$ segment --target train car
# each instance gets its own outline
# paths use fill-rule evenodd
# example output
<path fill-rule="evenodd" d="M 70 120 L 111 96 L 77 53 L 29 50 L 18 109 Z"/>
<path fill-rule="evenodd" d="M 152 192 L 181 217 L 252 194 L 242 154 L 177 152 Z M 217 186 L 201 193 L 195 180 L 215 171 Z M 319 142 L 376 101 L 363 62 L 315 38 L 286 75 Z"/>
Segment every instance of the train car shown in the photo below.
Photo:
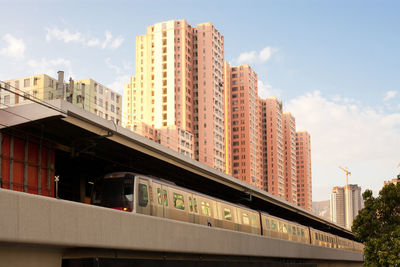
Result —
<path fill-rule="evenodd" d="M 338 248 L 337 241 L 337 237 L 334 235 L 321 231 L 314 229 L 310 227 L 311 244 L 321 246 L 333 248 Z"/>
<path fill-rule="evenodd" d="M 106 175 L 102 180 L 96 182 L 92 195 L 92 204 L 125 211 L 160 217 L 232 230 L 256 234 L 261 234 L 260 216 L 258 212 L 243 206 L 237 205 L 186 189 L 164 180 L 132 173 L 123 172 Z"/>
<path fill-rule="evenodd" d="M 353 243 L 354 251 L 361 252 L 365 251 L 364 250 L 364 245 L 361 243 L 353 241 Z"/>
<path fill-rule="evenodd" d="M 360 244 L 361 246 L 363 245 L 359 243 L 345 238 L 339 237 L 337 237 L 337 242 L 338 246 L 337 247 L 341 249 L 350 250 L 354 250 L 354 243 Z M 357 246 L 358 248 L 358 245 Z"/>
<path fill-rule="evenodd" d="M 285 220 L 265 213 L 261 213 L 262 227 L 263 231 L 263 235 L 276 238 L 305 243 L 309 243 L 309 231 L 307 227 L 300 224 Z"/>
<path fill-rule="evenodd" d="M 362 244 L 289 221 L 261 212 L 253 210 L 247 207 L 231 203 L 184 188 L 159 178 L 151 177 L 129 172 L 115 172 L 107 175 L 95 182 L 91 199 L 91 204 L 128 212 L 132 212 L 187 222 L 254 234 L 263 235 L 270 237 L 316 245 L 362 252 L 363 248 Z"/>

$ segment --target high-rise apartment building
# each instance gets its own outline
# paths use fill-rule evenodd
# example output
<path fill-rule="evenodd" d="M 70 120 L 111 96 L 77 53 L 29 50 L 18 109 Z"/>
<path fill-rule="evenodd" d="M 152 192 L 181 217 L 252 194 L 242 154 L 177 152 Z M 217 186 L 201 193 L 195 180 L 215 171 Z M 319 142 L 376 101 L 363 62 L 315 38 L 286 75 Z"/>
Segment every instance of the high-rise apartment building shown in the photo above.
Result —
<path fill-rule="evenodd" d="M 309 203 L 308 207 L 311 211 L 311 164 L 309 156 L 303 167 L 296 165 L 295 126 L 295 118 L 290 114 L 283 114 L 281 101 L 274 97 L 263 99 L 258 98 L 257 75 L 248 64 L 231 67 L 224 60 L 224 36 L 210 23 L 204 23 L 193 27 L 184 20 L 172 20 L 148 26 L 146 34 L 136 37 L 136 74 L 124 88 L 124 126 L 155 141 L 212 167 L 258 187 L 293 203 L 297 203 L 300 192 L 304 203 Z M 298 167 L 307 170 L 302 179 L 297 179 Z M 299 180 L 305 181 L 299 190 Z M 308 145 L 304 151 L 310 154 Z"/>
<path fill-rule="evenodd" d="M 262 122 L 262 135 L 263 163 L 263 178 L 265 185 L 265 189 L 269 192 L 284 199 L 285 197 L 284 163 L 283 152 L 283 143 L 282 120 L 282 102 L 275 97 L 270 97 L 265 99 L 260 99 L 259 101 L 262 106 L 262 116 L 261 114 Z"/>
<path fill-rule="evenodd" d="M 296 158 L 297 180 L 297 205 L 309 211 L 312 211 L 312 183 L 311 160 L 311 149 L 310 134 L 305 131 L 297 131 L 296 134 Z"/>
<path fill-rule="evenodd" d="M 352 223 L 354 219 L 357 215 L 359 211 L 363 207 L 363 203 L 361 197 L 361 188 L 357 185 L 347 185 L 343 187 L 334 187 L 332 191 L 330 204 L 331 208 L 331 217 L 332 221 L 349 229 L 351 229 Z"/>
<path fill-rule="evenodd" d="M 344 189 L 345 188 L 336 186 L 332 190 L 330 204 L 331 220 L 336 223 L 344 227 L 345 225 L 345 202 Z"/>
<path fill-rule="evenodd" d="M 224 36 L 210 23 L 204 23 L 197 26 L 194 31 L 195 37 L 194 58 L 194 89 L 195 127 L 194 131 L 195 141 L 195 151 L 196 159 L 225 173 L 225 125 L 224 121 L 225 117 L 224 112 L 225 112 L 224 87 Z"/>
<path fill-rule="evenodd" d="M 4 90 L 0 90 L 0 100 L 4 107 L 32 103 L 31 98 L 45 101 L 55 99 L 64 99 L 73 104 L 99 116 L 108 120 L 114 121 L 117 125 L 121 125 L 122 109 L 122 96 L 116 92 L 97 82 L 91 79 L 87 79 L 74 82 L 71 78 L 68 83 L 64 83 L 64 75 L 63 71 L 58 71 L 58 79 L 53 78 L 45 74 L 36 75 L 5 81 L 4 87 L 9 90 L 13 91 L 14 93 Z"/>
<path fill-rule="evenodd" d="M 285 199 L 292 203 L 297 204 L 297 178 L 296 155 L 296 125 L 294 116 L 288 112 L 284 112 L 283 115 L 283 131 L 284 153 L 284 164 L 285 194 Z"/>
<path fill-rule="evenodd" d="M 265 188 L 264 183 L 262 166 L 261 133 L 259 108 L 257 81 L 257 74 L 251 69 L 249 65 L 232 66 L 230 73 L 230 80 L 231 82 L 229 90 L 231 111 L 230 118 L 231 126 L 229 127 L 231 131 L 231 150 L 232 170 L 232 175 L 237 178 L 260 188 Z"/>
<path fill-rule="evenodd" d="M 225 133 L 225 172 L 231 176 L 233 172 L 232 167 L 232 144 L 231 140 L 232 136 L 231 137 L 232 131 L 232 120 L 231 113 L 232 115 L 231 100 L 231 68 L 229 64 L 225 60 L 224 65 L 224 95 L 225 103 L 224 107 L 225 107 L 224 113 Z"/>
<path fill-rule="evenodd" d="M 358 214 L 359 210 L 361 210 L 363 205 L 363 203 L 361 197 L 361 189 L 362 188 L 357 185 L 347 185 L 344 187 L 345 201 L 345 209 L 346 213 L 345 220 L 345 227 L 349 228 L 350 230 L 354 219 Z"/>
<path fill-rule="evenodd" d="M 206 23 L 193 27 L 184 20 L 170 20 L 147 27 L 147 34 L 136 37 L 136 75 L 125 88 L 124 103 L 127 121 L 123 124 L 131 129 L 142 122 L 159 130 L 161 140 L 178 143 L 179 145 L 170 147 L 184 154 L 188 153 L 201 162 L 225 172 L 225 154 L 224 73 L 224 39 L 222 35 L 211 23 Z"/>

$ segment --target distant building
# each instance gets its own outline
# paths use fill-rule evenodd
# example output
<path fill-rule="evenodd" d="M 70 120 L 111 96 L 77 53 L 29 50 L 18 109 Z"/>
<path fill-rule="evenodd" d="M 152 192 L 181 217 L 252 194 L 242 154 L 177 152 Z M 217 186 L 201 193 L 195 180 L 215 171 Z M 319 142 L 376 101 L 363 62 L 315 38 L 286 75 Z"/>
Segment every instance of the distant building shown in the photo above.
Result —
<path fill-rule="evenodd" d="M 64 99 L 73 104 L 99 116 L 108 120 L 114 121 L 117 125 L 121 125 L 122 109 L 122 96 L 116 92 L 97 82 L 91 79 L 75 81 L 70 78 L 69 82 L 64 83 L 64 71 L 58 71 L 58 79 L 53 78 L 45 74 L 34 75 L 5 81 L 3 85 L 7 90 L 0 90 L 0 108 L 25 104 L 32 103 L 31 99 L 39 101 L 46 101 L 54 99 Z"/>
<path fill-rule="evenodd" d="M 332 191 L 330 204 L 331 208 L 331 215 L 332 221 L 349 229 L 351 229 L 352 223 L 354 219 L 357 215 L 359 211 L 363 206 L 361 195 L 361 188 L 357 185 L 347 185 L 343 187 L 334 187 Z"/>
<path fill-rule="evenodd" d="M 384 181 L 384 186 L 389 185 L 387 184 L 392 184 L 392 183 L 396 185 L 398 183 L 400 183 L 400 174 L 396 177 L 398 178 L 394 178 L 390 181 Z"/>

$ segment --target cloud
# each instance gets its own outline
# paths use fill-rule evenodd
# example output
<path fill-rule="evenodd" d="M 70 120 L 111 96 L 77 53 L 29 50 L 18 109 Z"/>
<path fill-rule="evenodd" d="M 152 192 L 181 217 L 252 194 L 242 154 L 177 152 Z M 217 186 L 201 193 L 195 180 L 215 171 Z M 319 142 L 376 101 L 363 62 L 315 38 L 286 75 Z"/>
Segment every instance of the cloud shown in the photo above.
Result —
<path fill-rule="evenodd" d="M 55 27 L 51 28 L 46 28 L 46 41 L 49 42 L 53 39 L 58 40 L 64 41 L 65 43 L 74 42 L 84 43 L 84 38 L 80 32 L 71 33 L 68 29 L 64 29 L 63 31 Z"/>
<path fill-rule="evenodd" d="M 110 31 L 106 31 L 104 41 L 100 41 L 100 39 L 87 36 L 78 31 L 72 32 L 67 29 L 61 30 L 56 27 L 51 28 L 45 28 L 46 32 L 46 41 L 49 42 L 53 40 L 64 41 L 62 42 L 68 43 L 72 42 L 79 43 L 87 47 L 97 47 L 103 49 L 115 49 L 121 46 L 124 40 L 123 36 L 119 36 L 114 38 Z"/>
<path fill-rule="evenodd" d="M 118 37 L 113 40 L 113 35 L 109 32 L 107 30 L 105 40 L 101 45 L 104 50 L 107 47 L 111 47 L 109 48 L 115 49 L 119 47 L 122 43 L 125 40 L 120 36 Z"/>
<path fill-rule="evenodd" d="M 100 46 L 101 43 L 100 43 L 99 39 L 95 38 L 93 39 L 91 39 L 85 44 L 89 47 L 93 47 Z"/>
<path fill-rule="evenodd" d="M 318 91 L 314 91 L 291 100 L 287 103 L 286 107 L 296 118 L 296 129 L 309 131 L 311 135 L 313 182 L 314 197 L 318 200 L 329 199 L 331 187 L 339 185 L 343 186 L 345 182 L 344 174 L 337 168 L 341 165 L 349 166 L 351 173 L 350 182 L 361 185 L 363 190 L 368 188 L 373 189 L 376 194 L 383 185 L 383 181 L 393 178 L 397 172 L 395 167 L 399 160 L 400 128 L 400 113 L 385 113 L 376 108 L 368 107 L 357 101 L 337 96 L 330 98 L 324 96 Z"/>
<path fill-rule="evenodd" d="M 275 88 L 272 87 L 269 83 L 258 80 L 258 93 L 261 98 L 265 98 L 274 96 L 278 98 L 280 98 L 282 93 L 281 89 Z"/>
<path fill-rule="evenodd" d="M 129 83 L 130 79 L 130 75 L 119 75 L 121 76 L 117 76 L 113 82 L 106 86 L 113 90 L 121 94 L 122 95 L 123 93 L 124 85 L 128 83 Z"/>
<path fill-rule="evenodd" d="M 13 36 L 10 34 L 5 34 L 2 38 L 7 44 L 7 46 L 1 49 L 0 50 L 0 55 L 11 57 L 18 59 L 20 59 L 24 58 L 25 44 L 22 39 L 18 39 Z"/>
<path fill-rule="evenodd" d="M 392 90 L 391 91 L 387 91 L 383 100 L 386 102 L 387 101 L 394 98 L 397 94 L 399 92 Z"/>
<path fill-rule="evenodd" d="M 51 59 L 49 60 L 45 58 L 40 59 L 39 61 L 35 60 L 28 60 L 27 65 L 29 66 L 31 70 L 30 72 L 35 74 L 44 73 L 50 75 L 51 77 L 55 77 L 57 72 L 57 71 L 61 70 L 65 71 L 65 77 L 74 77 L 73 73 L 72 72 L 72 65 L 70 61 L 66 59 L 62 58 Z"/>
<path fill-rule="evenodd" d="M 255 51 L 245 52 L 240 54 L 236 61 L 237 64 L 246 64 L 259 63 L 263 63 L 269 60 L 272 56 L 274 54 L 278 51 L 278 49 L 268 46 L 259 51 L 260 52 Z"/>
<path fill-rule="evenodd" d="M 121 68 L 117 66 L 112 64 L 111 61 L 112 60 L 108 57 L 109 58 L 106 58 L 105 62 L 107 66 L 108 67 L 116 72 L 116 74 L 120 74 L 121 72 Z"/>

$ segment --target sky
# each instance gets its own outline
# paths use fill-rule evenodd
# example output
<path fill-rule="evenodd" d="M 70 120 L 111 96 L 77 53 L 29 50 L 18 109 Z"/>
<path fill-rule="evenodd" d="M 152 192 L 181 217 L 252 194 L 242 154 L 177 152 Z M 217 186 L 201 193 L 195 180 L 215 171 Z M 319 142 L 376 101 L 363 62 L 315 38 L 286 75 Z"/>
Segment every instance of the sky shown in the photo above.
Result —
<path fill-rule="evenodd" d="M 49 1 L 10 1 L 0 0 L 2 10 L 0 28 L 0 80 L 4 80 L 44 73 L 56 78 L 58 70 L 64 70 L 67 78 L 71 76 L 75 80 L 91 78 L 121 93 L 130 76 L 135 75 L 135 37 L 146 32 L 146 27 L 155 23 L 175 19 L 185 19 L 193 26 L 205 22 L 211 22 L 225 37 L 225 58 L 231 65 L 248 64 L 258 73 L 259 96 L 263 97 L 276 96 L 283 101 L 284 110 L 292 113 L 296 118 L 297 129 L 310 131 L 311 137 L 313 201 L 329 200 L 332 187 L 345 185 L 345 174 L 338 166 L 347 167 L 351 172 L 349 182 L 361 186 L 362 190 L 372 189 L 376 195 L 386 180 L 390 180 L 400 173 L 400 114 L 400 1 L 374 1 L 364 0 L 342 1 L 290 0 L 272 1 L 188 1 L 180 0 L 158 1 Z"/>

